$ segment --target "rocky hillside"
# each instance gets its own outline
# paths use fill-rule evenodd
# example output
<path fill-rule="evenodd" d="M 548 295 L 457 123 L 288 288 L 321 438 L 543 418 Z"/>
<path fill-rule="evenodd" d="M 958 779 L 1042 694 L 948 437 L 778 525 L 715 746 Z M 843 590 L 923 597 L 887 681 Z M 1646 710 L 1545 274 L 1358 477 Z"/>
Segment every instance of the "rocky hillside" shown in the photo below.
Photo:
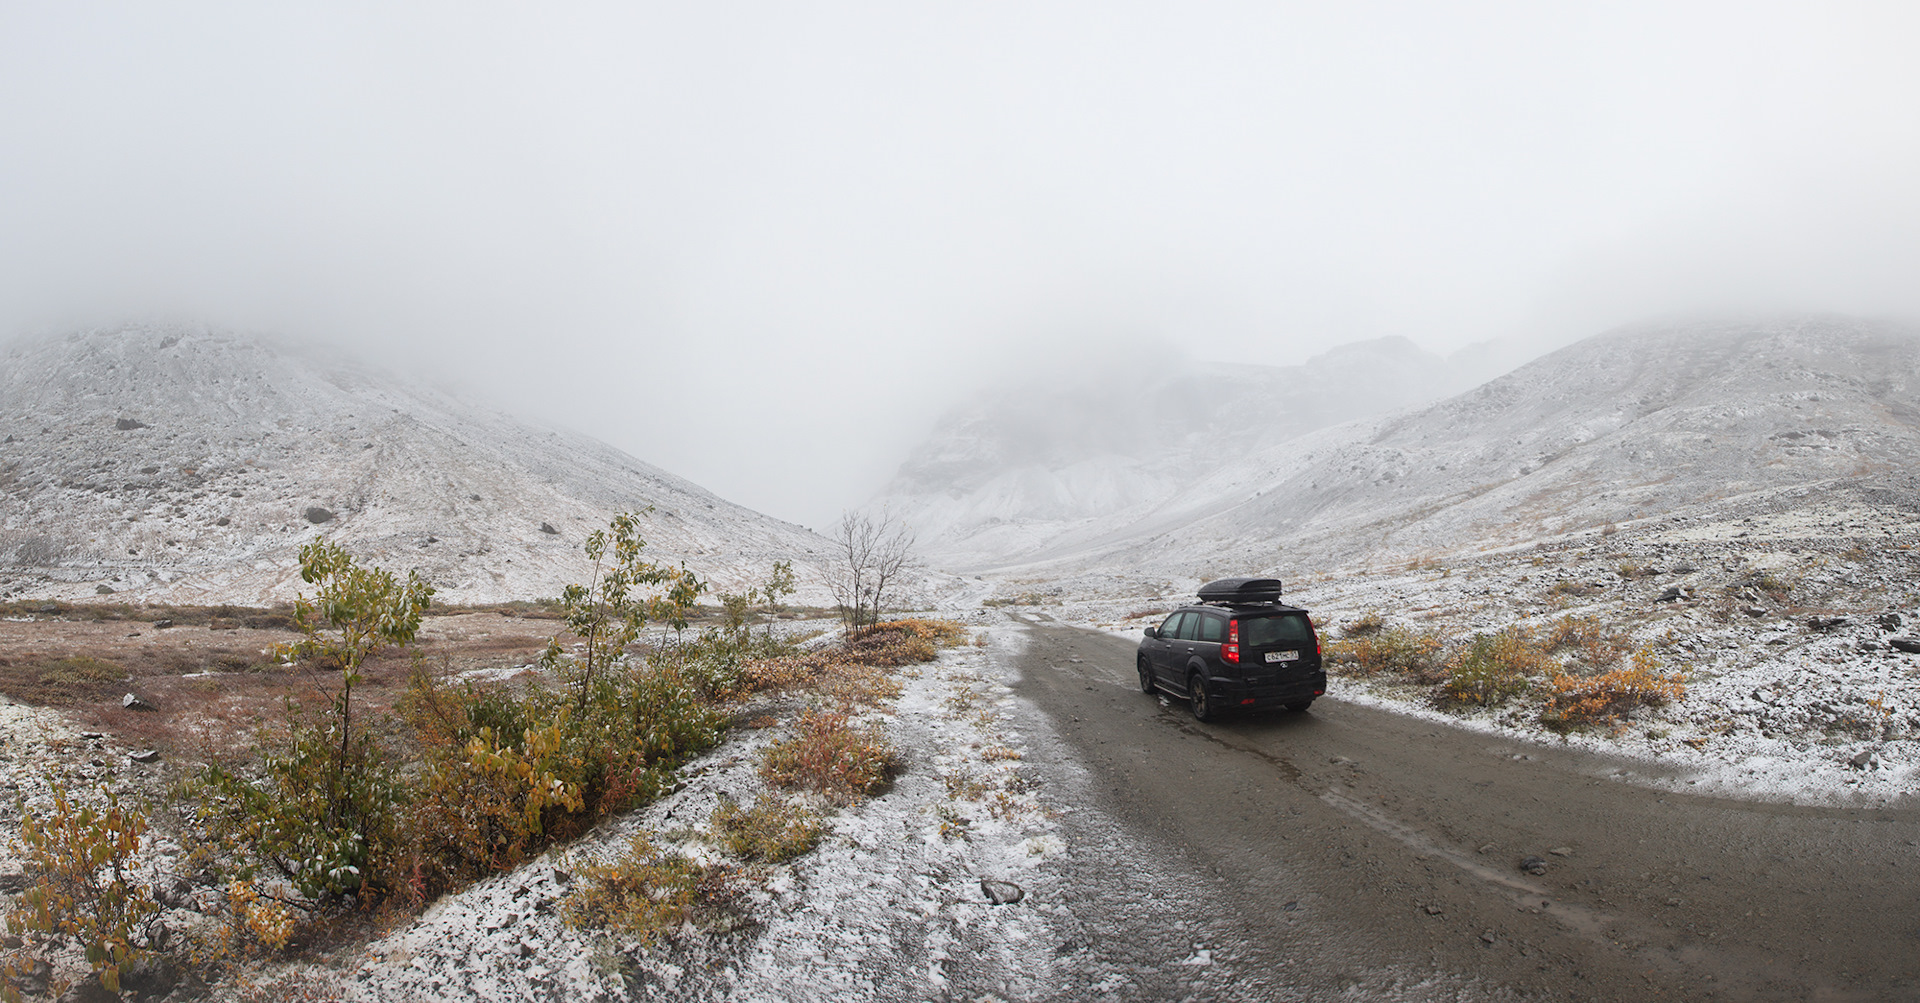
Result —
<path fill-rule="evenodd" d="M 1823 316 L 1762 322 L 1635 326 L 1590 338 L 1453 398 L 1288 439 L 1193 477 L 1158 503 L 1088 520 L 1035 546 L 1003 550 L 1000 566 L 1048 564 L 1059 570 L 1106 568 L 1190 578 L 1226 570 L 1311 574 L 1360 559 L 1391 560 L 1490 548 L 1637 520 L 1792 507 L 1809 495 L 1913 500 L 1920 449 L 1920 330 L 1910 325 Z"/>
<path fill-rule="evenodd" d="M 418 567 L 450 601 L 482 602 L 550 596 L 585 573 L 580 543 L 615 512 L 653 506 L 645 534 L 654 560 L 681 561 L 725 585 L 760 580 L 775 559 L 793 559 L 805 585 L 814 579 L 807 566 L 825 542 L 802 528 L 757 514 L 585 436 L 534 426 L 317 352 L 204 329 L 129 327 L 12 344 L 0 350 L 0 595 L 126 598 L 184 603 L 251 602 L 290 598 L 298 584 L 295 557 L 300 544 L 323 535 L 388 568 Z"/>
<path fill-rule="evenodd" d="M 1248 455 L 1330 425 L 1445 396 L 1473 385 L 1473 370 L 1422 350 L 1406 339 L 1395 337 L 1342 346 L 1294 366 L 1279 367 L 1171 359 L 1111 372 L 1080 369 L 982 395 L 949 413 L 875 502 L 904 516 L 933 558 L 955 566 L 984 566 L 1055 547 L 1106 527 L 1145 519 L 1197 481 L 1240 464 Z"/>

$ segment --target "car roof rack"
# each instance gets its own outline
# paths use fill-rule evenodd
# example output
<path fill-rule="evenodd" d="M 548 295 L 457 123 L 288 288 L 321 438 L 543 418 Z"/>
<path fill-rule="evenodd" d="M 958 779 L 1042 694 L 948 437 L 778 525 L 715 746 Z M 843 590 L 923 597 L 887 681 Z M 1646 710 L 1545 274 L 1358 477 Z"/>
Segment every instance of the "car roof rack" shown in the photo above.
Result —
<path fill-rule="evenodd" d="M 1278 604 L 1282 593 L 1282 581 L 1272 578 L 1226 578 L 1213 581 L 1200 587 L 1198 594 L 1203 603 L 1227 605 L 1255 605 Z"/>

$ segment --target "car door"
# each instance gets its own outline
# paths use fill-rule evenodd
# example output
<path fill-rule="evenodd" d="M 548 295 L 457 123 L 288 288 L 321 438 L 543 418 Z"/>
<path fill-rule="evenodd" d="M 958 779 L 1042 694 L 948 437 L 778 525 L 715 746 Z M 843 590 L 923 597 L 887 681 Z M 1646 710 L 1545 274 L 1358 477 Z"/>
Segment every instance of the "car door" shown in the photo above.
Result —
<path fill-rule="evenodd" d="M 1227 621 L 1223 615 L 1211 613 L 1192 613 L 1192 618 L 1185 626 L 1184 652 L 1179 671 L 1181 687 L 1185 687 L 1187 676 L 1194 670 L 1206 675 L 1218 664 L 1219 646 L 1227 637 Z"/>
<path fill-rule="evenodd" d="M 1165 684 L 1173 675 L 1172 666 L 1179 647 L 1183 642 L 1178 640 L 1181 626 L 1192 615 L 1185 611 L 1178 611 L 1173 614 L 1161 625 L 1157 642 L 1149 642 L 1149 656 L 1156 679 Z"/>

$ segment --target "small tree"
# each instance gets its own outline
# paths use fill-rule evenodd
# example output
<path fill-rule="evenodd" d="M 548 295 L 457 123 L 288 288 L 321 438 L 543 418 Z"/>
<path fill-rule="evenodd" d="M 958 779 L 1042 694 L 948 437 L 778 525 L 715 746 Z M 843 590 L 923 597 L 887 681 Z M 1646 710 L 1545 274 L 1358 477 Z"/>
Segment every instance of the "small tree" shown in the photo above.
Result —
<path fill-rule="evenodd" d="M 835 561 L 829 575 L 829 584 L 846 626 L 856 628 L 877 622 L 890 592 L 898 587 L 901 575 L 912 567 L 911 551 L 916 539 L 908 527 L 883 509 L 877 519 L 867 514 L 844 513 L 834 540 L 836 547 Z"/>
<path fill-rule="evenodd" d="M 648 619 L 661 620 L 679 631 L 687 627 L 687 616 L 706 587 L 688 568 L 657 565 L 640 559 L 645 542 L 638 534 L 640 513 L 620 513 L 613 518 L 607 530 L 597 530 L 589 536 L 583 549 L 594 565 L 587 585 L 568 584 L 561 598 L 567 628 L 583 641 L 583 652 L 570 655 L 554 637 L 542 657 L 543 669 L 571 674 L 579 689 L 579 706 L 584 713 L 595 681 L 606 673 L 638 637 Z M 638 595 L 636 590 L 644 586 L 665 586 L 653 595 Z"/>
<path fill-rule="evenodd" d="M 317 539 L 300 550 L 302 581 L 318 586 L 315 600 L 297 596 L 294 623 L 304 637 L 287 648 L 288 654 L 329 663 L 340 673 L 341 688 L 327 694 L 331 704 L 331 722 L 338 732 L 338 753 L 331 765 L 326 822 L 327 828 L 352 828 L 356 804 L 352 690 L 363 679 L 360 670 L 366 659 L 388 645 L 411 644 L 435 589 L 412 570 L 403 584 L 383 568 L 358 566 L 344 547 Z"/>

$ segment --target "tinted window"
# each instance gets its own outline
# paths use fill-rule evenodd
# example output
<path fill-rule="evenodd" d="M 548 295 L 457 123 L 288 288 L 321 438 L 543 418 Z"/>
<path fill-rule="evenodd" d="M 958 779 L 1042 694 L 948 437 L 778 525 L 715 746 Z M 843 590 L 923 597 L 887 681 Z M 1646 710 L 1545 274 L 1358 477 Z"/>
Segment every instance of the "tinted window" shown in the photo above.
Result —
<path fill-rule="evenodd" d="M 1184 621 L 1188 618 L 1189 614 L 1183 611 L 1174 614 L 1167 619 L 1160 628 L 1160 635 L 1162 639 L 1169 640 L 1179 639 L 1179 629 Z"/>
<path fill-rule="evenodd" d="M 1290 645 L 1311 646 L 1314 639 L 1310 623 L 1304 614 L 1297 613 L 1241 619 L 1241 642 L 1251 647 Z"/>
<path fill-rule="evenodd" d="M 1226 619 L 1220 616 L 1202 614 L 1198 616 L 1199 624 L 1199 631 L 1196 639 L 1200 641 L 1217 643 L 1222 642 L 1226 639 Z"/>

